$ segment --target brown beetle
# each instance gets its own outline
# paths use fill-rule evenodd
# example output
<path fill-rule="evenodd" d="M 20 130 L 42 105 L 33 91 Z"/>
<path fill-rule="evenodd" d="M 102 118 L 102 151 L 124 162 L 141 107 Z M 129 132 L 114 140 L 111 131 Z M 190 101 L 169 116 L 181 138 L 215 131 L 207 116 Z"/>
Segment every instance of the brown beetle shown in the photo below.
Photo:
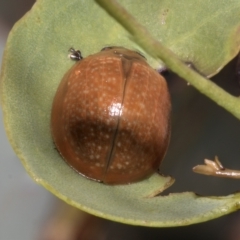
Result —
<path fill-rule="evenodd" d="M 165 154 L 169 142 L 170 130 L 170 101 L 169 94 L 165 79 L 155 70 L 150 67 L 143 56 L 136 52 L 120 47 L 107 47 L 100 52 L 77 62 L 64 77 L 59 86 L 53 102 L 51 120 L 51 128 L 54 141 L 58 150 L 67 163 L 78 172 L 88 178 L 109 184 L 121 184 L 135 182 L 147 177 L 157 170 Z"/>

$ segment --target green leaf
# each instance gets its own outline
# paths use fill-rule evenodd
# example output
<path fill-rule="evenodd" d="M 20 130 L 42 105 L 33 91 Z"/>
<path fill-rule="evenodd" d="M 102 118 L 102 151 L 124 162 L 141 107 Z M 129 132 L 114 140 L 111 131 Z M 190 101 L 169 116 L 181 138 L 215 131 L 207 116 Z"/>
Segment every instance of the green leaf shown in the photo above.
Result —
<path fill-rule="evenodd" d="M 66 71 L 74 64 L 67 57 L 67 51 L 71 46 L 81 50 L 84 56 L 97 52 L 107 45 L 120 45 L 133 49 L 137 47 L 128 37 L 127 32 L 91 0 L 74 0 L 70 1 L 60 0 L 38 0 L 32 10 L 21 19 L 11 31 L 5 51 L 1 77 L 1 97 L 6 130 L 10 141 L 15 151 L 23 163 L 26 169 L 33 178 L 57 196 L 70 204 L 95 215 L 113 220 L 131 224 L 156 227 L 185 225 L 208 220 L 239 209 L 240 194 L 231 195 L 226 197 L 201 197 L 191 193 L 172 194 L 168 196 L 152 197 L 171 184 L 171 179 L 162 177 L 157 174 L 148 179 L 131 185 L 109 186 L 86 179 L 75 172 L 63 161 L 54 147 L 50 132 L 50 116 L 52 101 L 58 85 Z M 226 43 L 230 42 L 236 30 L 236 19 L 240 16 L 235 14 L 239 9 L 239 2 L 230 0 L 225 6 L 218 1 L 211 1 L 208 6 L 212 11 L 208 10 L 204 3 L 194 4 L 190 11 L 191 1 L 184 3 L 185 7 L 180 5 L 174 1 L 145 1 L 141 0 L 129 1 L 125 0 L 120 2 L 153 32 L 156 37 L 168 45 L 185 60 L 193 61 L 200 70 L 207 74 L 215 72 L 235 55 L 237 51 L 231 43 L 231 52 Z M 220 31 L 223 36 L 221 48 L 216 49 L 211 40 L 212 49 L 205 40 L 201 43 L 199 29 L 204 33 L 210 32 L 215 36 L 212 25 L 224 25 L 227 29 Z M 160 63 L 149 57 L 149 61 L 154 68 Z M 223 54 L 211 54 L 224 49 Z M 211 58 L 211 66 L 207 69 L 205 62 L 209 63 Z M 199 50 L 206 46 L 206 52 Z M 168 10 L 164 19 L 162 14 Z M 199 21 L 194 23 L 195 16 Z M 230 23 L 226 26 L 226 18 Z M 215 5 L 219 10 L 214 11 Z M 216 23 L 216 19 L 223 22 Z M 208 22 L 211 26 L 211 32 L 209 28 Z M 196 8 L 194 16 L 192 12 Z M 215 16 L 212 20 L 211 16 Z"/>

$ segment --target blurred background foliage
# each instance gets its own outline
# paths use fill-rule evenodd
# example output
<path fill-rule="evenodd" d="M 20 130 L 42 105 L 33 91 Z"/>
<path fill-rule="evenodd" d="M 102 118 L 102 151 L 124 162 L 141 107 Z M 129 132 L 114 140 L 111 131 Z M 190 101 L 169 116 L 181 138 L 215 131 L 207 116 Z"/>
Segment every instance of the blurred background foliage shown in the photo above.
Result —
<path fill-rule="evenodd" d="M 145 239 L 180 239 L 203 239 L 236 240 L 240 239 L 240 213 L 236 212 L 224 217 L 204 223 L 184 227 L 172 228 L 161 228 L 157 229 L 132 226 L 116 223 L 92 216 L 70 207 L 33 182 L 29 177 L 12 151 L 7 141 L 1 121 L 0 138 L 0 150 L 1 154 L 0 171 L 0 239 L 11 240 L 19 239 L 64 240 L 92 239 L 96 240 Z M 208 177 L 192 173 L 192 167 L 203 162 L 204 158 L 213 159 L 216 154 L 227 168 L 240 169 L 239 159 L 240 153 L 240 122 L 231 115 L 191 87 L 172 73 L 168 73 L 166 77 L 171 94 L 172 102 L 172 136 L 170 146 L 166 157 L 161 167 L 162 173 L 172 175 L 176 180 L 175 184 L 164 193 L 172 192 L 193 191 L 202 195 L 224 195 L 239 191 L 240 182 L 236 180 Z M 7 35 L 14 23 L 35 3 L 31 0 L 0 0 L 0 60 L 2 56 L 3 50 Z M 234 59 L 216 76 L 211 79 L 229 92 L 236 96 L 240 95 L 240 86 L 235 73 L 237 60 Z"/>

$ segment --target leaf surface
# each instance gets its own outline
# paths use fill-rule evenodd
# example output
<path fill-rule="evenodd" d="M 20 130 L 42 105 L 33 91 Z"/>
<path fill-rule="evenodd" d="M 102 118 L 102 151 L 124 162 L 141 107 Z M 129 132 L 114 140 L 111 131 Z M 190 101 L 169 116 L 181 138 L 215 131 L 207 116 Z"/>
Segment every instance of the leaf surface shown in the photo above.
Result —
<path fill-rule="evenodd" d="M 10 141 L 15 151 L 31 176 L 54 194 L 70 204 L 95 215 L 117 221 L 129 224 L 160 227 L 185 225 L 203 221 L 218 217 L 238 209 L 240 198 L 239 194 L 222 197 L 201 197 L 191 193 L 182 193 L 165 196 L 152 197 L 167 186 L 171 180 L 156 174 L 150 178 L 135 184 L 119 186 L 109 186 L 86 179 L 75 172 L 62 160 L 55 148 L 50 133 L 50 116 L 52 101 L 59 83 L 65 73 L 74 63 L 67 56 L 67 52 L 70 47 L 80 49 L 84 56 L 97 52 L 102 48 L 109 45 L 120 45 L 131 49 L 138 48 L 129 38 L 125 30 L 105 13 L 94 1 L 74 0 L 70 1 L 60 0 L 38 0 L 31 11 L 24 16 L 15 26 L 9 36 L 5 51 L 1 77 L 1 97 L 6 130 Z M 213 1 L 193 3 L 189 0 L 182 3 L 175 1 L 145 1 L 141 0 L 131 1 L 119 1 L 160 40 L 186 61 L 192 61 L 199 70 L 206 74 L 213 74 L 227 62 L 236 55 L 238 39 L 237 31 L 240 17 L 239 11 L 240 3 L 236 1 Z M 160 65 L 157 61 L 149 57 L 150 64 L 154 67 Z"/>

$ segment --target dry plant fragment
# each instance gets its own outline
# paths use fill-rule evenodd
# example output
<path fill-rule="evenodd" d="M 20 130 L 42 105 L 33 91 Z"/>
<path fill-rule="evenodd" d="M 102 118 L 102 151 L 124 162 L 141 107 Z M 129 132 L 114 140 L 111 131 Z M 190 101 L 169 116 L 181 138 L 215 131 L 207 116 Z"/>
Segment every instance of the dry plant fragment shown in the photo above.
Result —
<path fill-rule="evenodd" d="M 226 169 L 228 168 L 223 167 L 223 166 L 216 155 L 214 160 L 205 159 L 204 161 L 205 165 L 198 165 L 193 168 L 193 171 L 196 173 L 213 176 L 218 177 L 232 178 L 236 179 L 240 179 L 240 171 L 238 170 Z"/>

